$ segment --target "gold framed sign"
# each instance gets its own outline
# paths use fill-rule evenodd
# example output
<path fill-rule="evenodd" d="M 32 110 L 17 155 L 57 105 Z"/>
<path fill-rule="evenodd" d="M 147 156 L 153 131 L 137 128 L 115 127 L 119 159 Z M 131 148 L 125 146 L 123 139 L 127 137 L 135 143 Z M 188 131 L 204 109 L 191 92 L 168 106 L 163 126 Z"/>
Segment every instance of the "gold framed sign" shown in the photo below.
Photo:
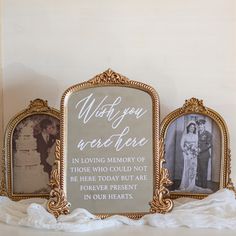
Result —
<path fill-rule="evenodd" d="M 47 101 L 40 99 L 36 99 L 31 101 L 29 106 L 11 119 L 6 128 L 5 137 L 3 158 L 4 166 L 4 178 L 1 184 L 3 194 L 14 200 L 18 200 L 33 197 L 37 197 L 48 198 L 50 191 L 49 182 L 53 165 L 55 161 L 55 155 L 56 139 L 58 139 L 60 135 L 60 115 L 59 111 L 48 106 Z"/>
<path fill-rule="evenodd" d="M 164 160 L 162 144 L 159 140 L 159 99 L 155 90 L 149 86 L 139 82 L 129 80 L 125 77 L 109 69 L 103 73 L 86 82 L 71 87 L 65 91 L 61 101 L 61 144 L 57 150 L 57 168 L 53 173 L 51 183 L 52 188 L 51 197 L 48 203 L 48 210 L 56 216 L 69 212 L 68 201 L 70 205 L 70 210 L 77 208 L 84 208 L 102 218 L 117 214 L 121 214 L 136 219 L 147 213 L 154 212 L 166 212 L 171 210 L 173 205 L 168 196 L 168 191 L 164 186 L 170 184 L 168 173 L 162 166 Z"/>
<path fill-rule="evenodd" d="M 165 153 L 166 167 L 169 171 L 171 181 L 172 180 L 173 184 L 169 189 L 173 199 L 180 197 L 189 197 L 201 199 L 222 188 L 227 188 L 235 190 L 230 177 L 231 169 L 230 163 L 231 161 L 229 145 L 229 136 L 226 124 L 222 117 L 215 111 L 203 105 L 203 101 L 195 98 L 188 99 L 182 107 L 177 109 L 169 114 L 163 121 L 161 125 L 161 136 L 165 141 Z"/>

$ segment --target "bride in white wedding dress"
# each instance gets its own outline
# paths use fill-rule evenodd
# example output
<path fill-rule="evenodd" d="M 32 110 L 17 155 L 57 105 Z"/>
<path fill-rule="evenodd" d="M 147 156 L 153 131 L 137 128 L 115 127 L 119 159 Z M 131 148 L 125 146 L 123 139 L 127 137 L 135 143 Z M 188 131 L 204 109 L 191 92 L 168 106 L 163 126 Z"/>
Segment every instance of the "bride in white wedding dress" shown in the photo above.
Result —
<path fill-rule="evenodd" d="M 181 147 L 183 152 L 184 162 L 184 166 L 181 183 L 179 189 L 182 191 L 190 192 L 194 191 L 196 187 L 195 182 L 196 182 L 197 166 L 198 146 L 198 140 L 197 127 L 195 122 L 194 121 L 190 121 L 186 126 L 186 130 L 183 135 L 181 141 Z"/>

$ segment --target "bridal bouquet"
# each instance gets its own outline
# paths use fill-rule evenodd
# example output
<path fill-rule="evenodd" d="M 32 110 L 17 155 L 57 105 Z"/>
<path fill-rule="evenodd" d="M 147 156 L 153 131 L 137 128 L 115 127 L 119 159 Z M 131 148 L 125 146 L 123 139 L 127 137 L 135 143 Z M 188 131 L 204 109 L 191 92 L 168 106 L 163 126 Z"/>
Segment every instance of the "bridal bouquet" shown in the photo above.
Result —
<path fill-rule="evenodd" d="M 187 144 L 186 142 L 185 147 L 185 152 L 188 156 L 189 155 L 191 154 L 195 159 L 198 155 L 200 150 L 196 145 L 192 144 Z"/>

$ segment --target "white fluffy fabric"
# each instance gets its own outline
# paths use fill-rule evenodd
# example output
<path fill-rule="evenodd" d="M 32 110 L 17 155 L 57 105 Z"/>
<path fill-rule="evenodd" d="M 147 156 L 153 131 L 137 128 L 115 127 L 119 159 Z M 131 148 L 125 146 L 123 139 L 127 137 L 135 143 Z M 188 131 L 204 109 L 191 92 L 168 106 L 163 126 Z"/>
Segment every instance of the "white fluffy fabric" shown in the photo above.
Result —
<path fill-rule="evenodd" d="M 164 214 L 152 214 L 146 215 L 139 220 L 132 220 L 123 216 L 115 215 L 104 220 L 99 219 L 84 209 L 76 209 L 68 215 L 61 216 L 57 219 L 52 215 L 46 211 L 45 206 L 46 202 L 42 199 L 31 199 L 15 202 L 6 197 L 0 197 L 0 221 L 13 225 L 18 225 L 41 229 L 55 230 L 60 231 L 75 232 L 92 231 L 104 228 L 113 227 L 119 225 L 148 225 L 159 228 L 173 228 L 182 226 L 192 228 L 204 228 L 227 229 L 236 229 L 236 206 L 235 193 L 227 189 L 223 189 L 202 200 L 196 200 L 184 198 L 176 200 L 174 209 L 170 213 Z"/>

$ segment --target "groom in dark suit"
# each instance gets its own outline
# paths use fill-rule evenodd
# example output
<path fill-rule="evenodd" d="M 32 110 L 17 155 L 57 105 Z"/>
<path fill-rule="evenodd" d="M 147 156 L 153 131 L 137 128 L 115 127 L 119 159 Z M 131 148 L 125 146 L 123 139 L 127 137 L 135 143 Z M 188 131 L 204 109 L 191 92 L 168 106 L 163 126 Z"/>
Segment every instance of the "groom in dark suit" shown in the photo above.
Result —
<path fill-rule="evenodd" d="M 51 120 L 47 119 L 43 119 L 40 123 L 41 133 L 40 133 L 36 136 L 37 142 L 37 152 L 41 153 L 40 154 L 41 163 L 44 167 L 44 171 L 48 173 L 50 179 L 51 169 L 52 171 L 52 166 L 48 164 L 47 160 L 49 151 L 55 141 L 55 138 L 53 134 L 54 130 L 53 124 Z"/>
<path fill-rule="evenodd" d="M 211 152 L 210 151 L 212 147 L 212 134 L 208 131 L 205 128 L 206 119 L 201 119 L 197 121 L 198 127 L 198 147 L 199 149 L 197 169 L 197 176 L 198 178 L 197 185 L 203 188 L 207 188 L 207 182 L 208 164 L 209 160 L 211 156 Z"/>

